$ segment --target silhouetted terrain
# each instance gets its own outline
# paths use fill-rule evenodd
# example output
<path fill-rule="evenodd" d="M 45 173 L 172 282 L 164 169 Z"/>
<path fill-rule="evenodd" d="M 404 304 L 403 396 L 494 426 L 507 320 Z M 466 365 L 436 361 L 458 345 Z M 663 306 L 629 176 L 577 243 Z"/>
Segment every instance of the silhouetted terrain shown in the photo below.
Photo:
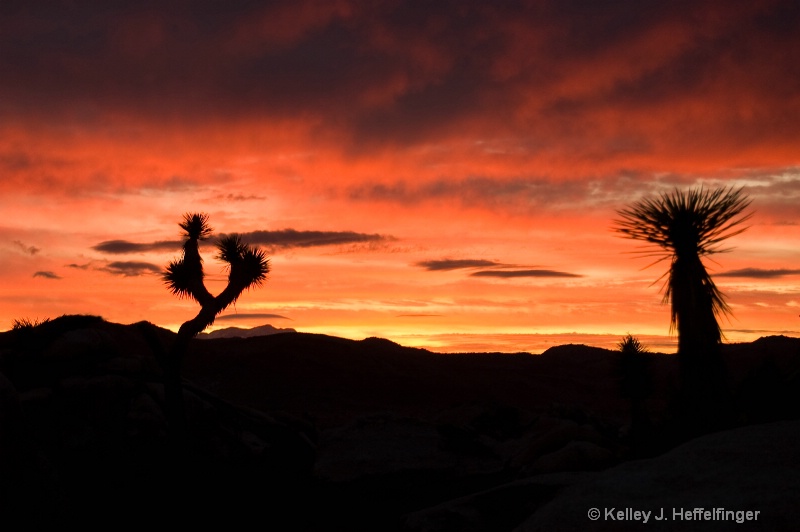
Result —
<path fill-rule="evenodd" d="M 630 402 L 623 391 L 620 353 L 581 345 L 556 346 L 543 354 L 435 354 L 375 338 L 358 341 L 297 332 L 258 337 L 191 341 L 183 370 L 188 437 L 182 449 L 169 447 L 161 368 L 142 333 L 151 331 L 166 348 L 176 335 L 147 324 L 120 325 L 85 316 L 70 316 L 0 334 L 0 473 L 3 508 L 29 522 L 43 524 L 116 520 L 148 522 L 174 519 L 189 523 L 221 518 L 231 526 L 253 516 L 261 526 L 284 530 L 549 530 L 560 522 L 563 529 L 615 528 L 586 518 L 585 494 L 610 489 L 603 503 L 625 506 L 627 496 L 647 505 L 672 504 L 680 492 L 697 493 L 696 506 L 760 504 L 765 517 L 757 524 L 777 529 L 800 518 L 798 511 L 776 503 L 789 493 L 800 494 L 800 480 L 789 474 L 800 465 L 796 444 L 799 431 L 800 338 L 775 337 L 722 347 L 734 400 L 734 431 L 713 434 L 671 450 L 683 442 L 672 411 L 677 375 L 676 356 L 647 354 L 648 388 L 641 393 L 646 423 L 632 431 Z M 750 499 L 735 487 L 738 479 L 753 495 Z M 697 530 L 718 529 L 708 523 L 697 523 Z"/>
<path fill-rule="evenodd" d="M 247 329 L 235 327 L 230 327 L 216 330 L 209 333 L 199 333 L 196 338 L 203 339 L 234 338 L 244 338 L 258 336 L 265 336 L 273 334 L 278 334 L 288 332 L 297 332 L 293 328 L 277 328 L 270 325 L 264 325 Z"/>

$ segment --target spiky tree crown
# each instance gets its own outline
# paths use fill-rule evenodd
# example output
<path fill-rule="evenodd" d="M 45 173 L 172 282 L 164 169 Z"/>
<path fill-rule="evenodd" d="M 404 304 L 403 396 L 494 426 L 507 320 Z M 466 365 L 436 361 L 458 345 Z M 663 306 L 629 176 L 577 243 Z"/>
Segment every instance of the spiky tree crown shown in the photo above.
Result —
<path fill-rule="evenodd" d="M 672 194 L 663 193 L 657 198 L 647 198 L 635 203 L 629 208 L 617 211 L 620 218 L 616 222 L 616 230 L 632 238 L 654 244 L 664 249 L 667 254 L 695 253 L 700 256 L 726 251 L 718 247 L 722 241 L 742 232 L 747 228 L 733 229 L 750 218 L 751 214 L 741 215 L 751 202 L 744 195 L 742 189 L 719 188 L 714 190 L 701 189 L 685 191 L 675 190 Z"/>
<path fill-rule="evenodd" d="M 204 213 L 186 213 L 182 222 L 178 225 L 183 229 L 188 240 L 204 240 L 210 236 L 213 230 L 208 224 L 208 215 Z"/>

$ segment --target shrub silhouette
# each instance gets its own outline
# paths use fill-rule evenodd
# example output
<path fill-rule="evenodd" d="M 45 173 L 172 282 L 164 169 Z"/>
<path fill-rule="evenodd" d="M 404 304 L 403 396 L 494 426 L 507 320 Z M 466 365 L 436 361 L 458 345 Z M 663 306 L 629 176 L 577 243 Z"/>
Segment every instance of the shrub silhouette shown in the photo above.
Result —
<path fill-rule="evenodd" d="M 220 294 L 214 296 L 205 288 L 203 265 L 199 250 L 199 241 L 209 239 L 213 229 L 208 225 L 208 214 L 187 213 L 179 225 L 183 229 L 185 240 L 181 258 L 170 262 L 163 275 L 163 279 L 169 290 L 176 296 L 193 298 L 201 307 L 197 316 L 181 325 L 175 341 L 164 365 L 167 408 L 168 418 L 174 435 L 182 439 L 185 428 L 185 419 L 180 375 L 182 362 L 191 339 L 213 323 L 217 315 L 237 300 L 241 293 L 249 288 L 259 286 L 265 281 L 269 270 L 269 261 L 264 251 L 244 243 L 238 234 L 225 235 L 217 241 L 218 254 L 217 258 L 228 264 L 228 284 Z"/>
<path fill-rule="evenodd" d="M 722 294 L 712 280 L 701 258 L 725 251 L 719 243 L 747 229 L 738 226 L 752 215 L 743 213 L 750 203 L 741 189 L 720 188 L 712 190 L 701 189 L 684 192 L 677 190 L 670 194 L 665 193 L 654 199 L 644 199 L 625 209 L 617 211 L 620 218 L 615 221 L 617 232 L 656 247 L 643 253 L 660 257 L 658 261 L 670 260 L 664 292 L 664 299 L 671 302 L 671 326 L 678 331 L 678 353 L 681 376 L 681 389 L 686 413 L 693 418 L 691 432 L 700 432 L 719 419 L 719 408 L 727 393 L 723 367 L 719 351 L 722 335 L 717 315 L 730 312 Z"/>
<path fill-rule="evenodd" d="M 36 319 L 22 318 L 14 319 L 12 323 L 12 330 L 18 331 L 19 330 L 33 329 L 41 325 L 49 322 L 51 320 L 49 318 L 45 318 L 42 320 Z"/>

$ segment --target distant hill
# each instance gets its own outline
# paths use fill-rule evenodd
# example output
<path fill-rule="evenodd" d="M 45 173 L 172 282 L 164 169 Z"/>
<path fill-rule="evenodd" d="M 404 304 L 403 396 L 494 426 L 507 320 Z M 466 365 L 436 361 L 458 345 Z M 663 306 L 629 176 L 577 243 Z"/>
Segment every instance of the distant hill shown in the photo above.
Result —
<path fill-rule="evenodd" d="M 214 331 L 210 333 L 201 333 L 196 337 L 200 339 L 239 338 L 245 338 L 263 336 L 284 333 L 293 333 L 297 331 L 292 328 L 277 328 L 268 324 L 248 329 L 236 327 L 230 327 Z"/>

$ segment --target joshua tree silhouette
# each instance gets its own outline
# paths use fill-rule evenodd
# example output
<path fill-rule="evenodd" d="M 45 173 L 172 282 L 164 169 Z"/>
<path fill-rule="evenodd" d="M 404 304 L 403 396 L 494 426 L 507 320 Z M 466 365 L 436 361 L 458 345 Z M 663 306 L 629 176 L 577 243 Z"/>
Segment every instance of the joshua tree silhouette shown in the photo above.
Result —
<path fill-rule="evenodd" d="M 720 188 L 712 190 L 701 189 L 685 191 L 676 190 L 670 194 L 665 193 L 654 199 L 644 199 L 625 209 L 616 211 L 620 218 L 615 221 L 616 231 L 636 240 L 640 240 L 661 249 L 643 251 L 643 253 L 661 257 L 655 262 L 670 259 L 670 268 L 661 278 L 668 276 L 664 291 L 664 301 L 671 301 L 671 326 L 678 331 L 678 354 L 681 367 L 682 390 L 686 402 L 695 403 L 690 409 L 719 400 L 724 391 L 724 375 L 718 349 L 722 338 L 718 315 L 731 313 L 722 294 L 712 280 L 702 261 L 703 257 L 729 250 L 720 247 L 719 243 L 747 229 L 738 226 L 752 216 L 743 213 L 750 203 L 741 189 Z"/>
<path fill-rule="evenodd" d="M 266 279 L 269 269 L 269 261 L 264 251 L 244 243 L 238 234 L 225 235 L 217 242 L 218 258 L 228 264 L 229 270 L 227 287 L 215 297 L 205 288 L 203 265 L 199 250 L 199 242 L 208 238 L 212 233 L 207 214 L 187 213 L 180 224 L 186 238 L 181 258 L 170 262 L 163 275 L 163 279 L 169 290 L 180 297 L 190 297 L 200 304 L 200 312 L 192 319 L 182 324 L 165 365 L 165 382 L 168 417 L 174 433 L 182 439 L 185 428 L 185 420 L 180 375 L 182 362 L 191 339 L 213 323 L 217 315 L 238 299 L 242 292 L 251 287 L 260 286 Z"/>

